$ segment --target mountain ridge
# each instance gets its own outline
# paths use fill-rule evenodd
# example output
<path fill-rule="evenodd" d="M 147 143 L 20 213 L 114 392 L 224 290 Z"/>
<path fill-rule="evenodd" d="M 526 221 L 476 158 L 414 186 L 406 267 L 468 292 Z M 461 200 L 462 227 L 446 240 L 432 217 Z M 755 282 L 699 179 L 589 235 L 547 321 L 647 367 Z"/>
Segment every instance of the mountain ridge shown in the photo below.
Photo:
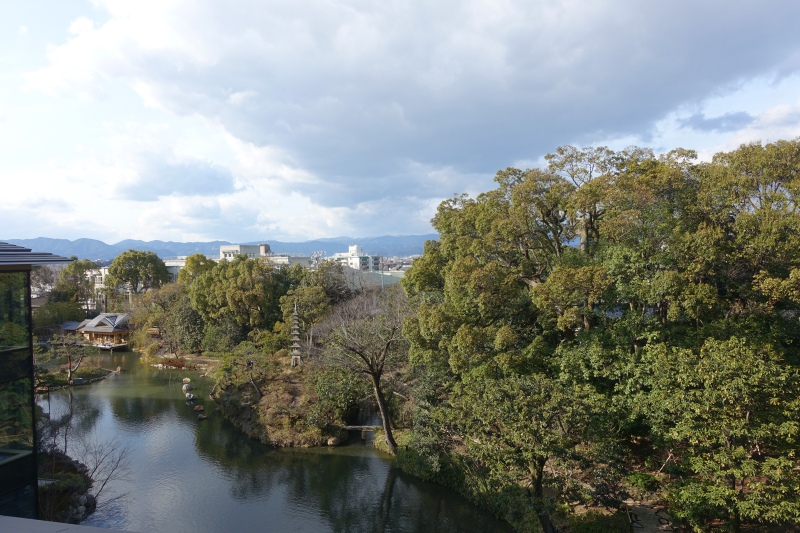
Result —
<path fill-rule="evenodd" d="M 112 260 L 121 253 L 130 249 L 155 252 L 162 259 L 178 256 L 185 256 L 201 253 L 209 257 L 219 257 L 219 246 L 227 244 L 269 244 L 272 252 L 309 255 L 315 252 L 325 252 L 326 257 L 338 252 L 347 252 L 349 245 L 360 245 L 365 253 L 372 255 L 397 256 L 409 256 L 422 254 L 424 242 L 428 240 L 438 240 L 438 234 L 426 234 L 422 235 L 403 235 L 354 238 L 347 236 L 319 239 L 301 242 L 285 242 L 272 240 L 235 243 L 220 240 L 210 241 L 181 242 L 156 240 L 150 241 L 126 239 L 114 244 L 108 244 L 97 239 L 79 238 L 75 240 L 41 237 L 30 239 L 0 239 L 0 241 L 29 248 L 35 251 L 47 252 L 66 257 L 76 256 L 80 259 L 101 260 Z"/>

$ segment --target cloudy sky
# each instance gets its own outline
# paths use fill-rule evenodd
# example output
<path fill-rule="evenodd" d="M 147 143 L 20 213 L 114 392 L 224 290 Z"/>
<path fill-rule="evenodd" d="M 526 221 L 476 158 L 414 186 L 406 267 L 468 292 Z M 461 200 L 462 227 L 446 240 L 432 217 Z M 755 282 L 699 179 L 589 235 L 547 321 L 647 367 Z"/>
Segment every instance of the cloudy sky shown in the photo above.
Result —
<path fill-rule="evenodd" d="M 625 147 L 634 144 L 665 151 L 676 147 L 695 148 L 704 159 L 747 142 L 797 138 L 800 133 L 800 3 L 777 0 L 675 0 L 654 3 L 635 0 L 34 0 L 4 1 L 0 12 L 0 240 L 33 237 L 165 240 L 298 241 L 321 237 L 428 233 L 437 204 L 455 193 L 491 190 L 493 173 L 508 166 L 533 167 L 559 145 Z"/>

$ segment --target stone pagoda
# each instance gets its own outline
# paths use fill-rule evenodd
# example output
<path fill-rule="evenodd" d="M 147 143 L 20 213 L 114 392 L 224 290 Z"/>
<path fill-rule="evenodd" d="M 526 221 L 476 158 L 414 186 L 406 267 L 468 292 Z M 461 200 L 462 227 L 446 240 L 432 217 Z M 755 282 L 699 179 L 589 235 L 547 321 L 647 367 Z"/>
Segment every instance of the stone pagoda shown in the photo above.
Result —
<path fill-rule="evenodd" d="M 301 360 L 299 318 L 297 308 L 297 304 L 295 301 L 295 308 L 292 317 L 291 336 L 292 334 L 291 345 L 291 369 L 300 364 Z"/>

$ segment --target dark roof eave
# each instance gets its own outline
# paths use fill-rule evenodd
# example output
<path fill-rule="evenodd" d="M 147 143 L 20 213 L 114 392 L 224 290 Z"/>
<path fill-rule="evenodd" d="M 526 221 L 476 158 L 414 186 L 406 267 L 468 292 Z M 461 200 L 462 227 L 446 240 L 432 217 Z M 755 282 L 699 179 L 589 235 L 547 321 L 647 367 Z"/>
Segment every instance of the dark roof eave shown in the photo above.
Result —
<path fill-rule="evenodd" d="M 73 260 L 45 252 L 34 252 L 27 248 L 3 242 L 0 242 L 0 267 L 27 266 L 67 263 Z"/>

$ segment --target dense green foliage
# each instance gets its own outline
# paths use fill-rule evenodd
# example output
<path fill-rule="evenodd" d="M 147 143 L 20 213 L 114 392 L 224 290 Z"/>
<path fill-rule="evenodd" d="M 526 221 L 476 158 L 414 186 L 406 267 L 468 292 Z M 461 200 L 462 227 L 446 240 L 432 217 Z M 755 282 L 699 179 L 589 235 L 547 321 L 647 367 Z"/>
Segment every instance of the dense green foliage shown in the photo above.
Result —
<path fill-rule="evenodd" d="M 116 292 L 117 288 L 124 288 L 136 295 L 146 292 L 151 289 L 157 288 L 169 281 L 169 275 L 164 263 L 154 252 L 140 251 L 131 249 L 121 254 L 114 259 L 109 267 L 108 274 L 105 281 L 106 289 Z"/>
<path fill-rule="evenodd" d="M 58 279 L 55 283 L 52 290 L 49 295 L 48 302 L 66 302 L 75 303 L 88 312 L 90 311 L 89 304 L 94 298 L 94 280 L 90 273 L 99 268 L 95 263 L 87 259 L 79 260 L 73 256 L 73 261 L 60 270 Z"/>
<path fill-rule="evenodd" d="M 96 264 L 88 260 L 79 260 L 73 256 L 72 261 L 59 270 L 44 266 L 33 269 L 31 276 L 33 285 L 38 285 L 41 291 L 49 291 L 44 305 L 35 309 L 33 317 L 35 331 L 39 334 L 47 335 L 52 327 L 60 325 L 67 321 L 81 321 L 91 315 L 94 309 L 92 304 L 96 301 L 94 292 L 95 288 L 92 272 L 98 268 Z"/>
<path fill-rule="evenodd" d="M 217 402 L 241 427 L 266 442 L 291 446 L 325 442 L 371 396 L 382 417 L 387 445 L 404 468 L 420 476 L 452 486 L 521 529 L 596 531 L 626 523 L 625 515 L 597 511 L 616 511 L 630 495 L 667 502 L 671 515 L 694 531 L 794 524 L 800 519 L 800 377 L 797 345 L 800 335 L 800 214 L 795 198 L 800 192 L 800 141 L 782 141 L 768 145 L 752 144 L 696 164 L 694 152 L 680 149 L 658 156 L 648 149 L 560 148 L 546 158 L 547 168 L 525 170 L 509 168 L 496 173 L 496 188 L 472 198 L 462 194 L 442 202 L 433 221 L 440 241 L 429 241 L 403 281 L 404 294 L 354 294 L 337 264 L 324 263 L 312 272 L 298 267 L 279 269 L 268 262 L 242 257 L 214 264 L 195 256 L 177 282 L 147 291 L 135 319 L 142 332 L 158 328 L 161 339 L 148 341 L 165 352 L 221 354 L 217 377 Z M 292 369 L 288 350 L 295 311 L 304 351 L 302 366 Z M 398 446 L 392 434 L 409 422 Z M 572 511 L 594 508 L 579 517 Z"/>
<path fill-rule="evenodd" d="M 429 243 L 403 282 L 419 309 L 404 329 L 411 343 L 410 360 L 427 378 L 418 388 L 415 436 L 411 443 L 417 466 L 437 477 L 463 472 L 464 490 L 522 527 L 536 517 L 547 532 L 555 529 L 549 517 L 553 510 L 579 503 L 614 506 L 626 497 L 631 473 L 648 471 L 662 485 L 672 513 L 698 532 L 720 522 L 736 532 L 746 522 L 775 524 L 800 519 L 800 465 L 798 450 L 800 394 L 796 341 L 800 332 L 800 212 L 794 198 L 800 191 L 800 142 L 782 141 L 764 146 L 757 143 L 716 155 L 710 163 L 694 164 L 695 153 L 679 149 L 657 158 L 649 149 L 631 148 L 621 152 L 565 147 L 548 156 L 548 169 L 507 169 L 496 174 L 497 188 L 473 199 L 463 194 L 442 203 L 433 221 L 441 240 Z M 520 498 L 526 499 L 529 513 L 519 512 Z"/>

